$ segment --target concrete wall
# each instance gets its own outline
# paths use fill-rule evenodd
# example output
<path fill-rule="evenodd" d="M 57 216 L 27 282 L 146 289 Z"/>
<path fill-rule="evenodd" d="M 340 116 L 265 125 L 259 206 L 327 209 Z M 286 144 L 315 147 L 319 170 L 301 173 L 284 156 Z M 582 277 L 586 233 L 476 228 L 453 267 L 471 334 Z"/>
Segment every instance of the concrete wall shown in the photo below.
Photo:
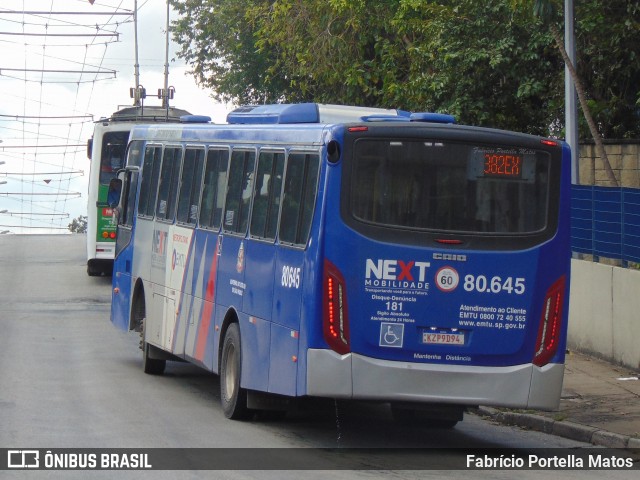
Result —
<path fill-rule="evenodd" d="M 568 348 L 594 355 L 619 364 L 625 365 L 634 369 L 640 369 L 640 271 L 581 260 L 572 260 L 572 274 L 570 298 L 570 310 Z"/>
<path fill-rule="evenodd" d="M 613 266 L 618 262 L 600 258 L 600 263 L 582 260 L 572 260 L 572 272 L 568 347 L 572 349 L 584 352 L 636 369 L 640 369 L 640 270 Z M 640 188 L 640 140 L 605 140 L 605 148 L 615 175 L 621 187 Z M 609 186 L 603 163 L 597 153 L 594 144 L 580 144 L 579 157 L 579 184 L 584 185 Z"/>

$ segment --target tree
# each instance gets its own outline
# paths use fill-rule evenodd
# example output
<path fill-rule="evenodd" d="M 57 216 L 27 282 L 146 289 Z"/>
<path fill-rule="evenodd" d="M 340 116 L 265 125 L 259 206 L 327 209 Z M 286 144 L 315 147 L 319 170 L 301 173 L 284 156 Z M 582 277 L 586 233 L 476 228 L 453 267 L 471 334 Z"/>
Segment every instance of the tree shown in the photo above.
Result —
<path fill-rule="evenodd" d="M 461 122 L 544 134 L 556 120 L 559 110 L 557 98 L 547 93 L 561 86 L 557 73 L 560 63 L 548 53 L 552 39 L 525 15 L 514 14 L 506 0 L 439 2 L 428 0 L 290 0 L 240 2 L 227 0 L 172 0 L 183 17 L 174 24 L 174 39 L 183 46 L 180 53 L 191 65 L 199 82 L 216 90 L 220 99 L 240 103 L 259 103 L 265 101 L 311 101 L 399 108 L 415 111 L 431 110 L 453 113 Z"/>
<path fill-rule="evenodd" d="M 621 0 L 605 2 L 601 0 L 582 0 L 575 2 L 577 57 L 576 63 L 588 95 L 587 101 L 599 131 L 603 138 L 640 138 L 640 3 L 636 0 Z M 583 137 L 589 135 L 584 123 Z"/>
<path fill-rule="evenodd" d="M 612 169 L 600 134 L 594 120 L 590 109 L 582 80 L 568 54 L 564 46 L 564 38 L 556 24 L 557 16 L 557 6 L 554 0 L 513 0 L 514 5 L 532 4 L 534 15 L 542 19 L 548 27 L 552 34 L 558 49 L 570 74 L 575 86 L 580 105 L 588 125 L 591 134 L 595 143 L 598 154 L 603 161 L 606 173 L 610 183 L 614 186 L 618 186 L 618 182 Z"/>
<path fill-rule="evenodd" d="M 557 73 L 561 65 L 558 59 L 550 53 L 551 36 L 541 28 L 539 22 L 531 21 L 530 16 L 514 12 L 504 0 L 475 1 L 462 0 L 447 8 L 431 12 L 426 18 L 422 6 L 412 6 L 408 1 L 397 21 L 403 35 L 412 40 L 411 57 L 412 70 L 408 83 L 413 91 L 419 92 L 429 107 L 453 114 L 463 123 L 509 129 L 545 135 L 549 134 L 550 126 L 555 127 L 562 110 L 559 96 L 550 94 L 561 88 L 561 79 Z"/>
<path fill-rule="evenodd" d="M 271 2 L 264 0 L 169 0 L 180 17 L 172 24 L 173 39 L 182 47 L 177 56 L 183 57 L 192 68 L 191 72 L 199 85 L 211 89 L 216 99 L 223 101 L 244 104 L 275 102 L 284 99 L 289 89 L 289 84 L 278 77 L 269 77 L 265 74 L 273 64 L 274 51 L 267 49 L 257 50 L 256 45 L 256 19 L 249 16 L 256 13 L 259 7 L 265 8 Z"/>
<path fill-rule="evenodd" d="M 81 215 L 76 218 L 68 225 L 68 229 L 73 233 L 87 233 L 87 223 L 88 219 L 87 216 Z"/>
<path fill-rule="evenodd" d="M 551 24 L 557 32 L 562 19 L 556 14 L 532 16 L 529 7 L 560 1 L 550 0 L 366 0 L 170 0 L 181 16 L 174 24 L 174 39 L 182 46 L 179 55 L 187 60 L 199 84 L 213 89 L 216 98 L 236 104 L 311 101 L 397 108 L 414 111 L 438 111 L 454 114 L 460 122 L 560 137 L 564 126 L 563 63 L 552 29 L 544 27 Z M 586 102 L 594 109 L 596 125 L 602 136 L 640 136 L 640 37 L 638 0 L 581 0 L 579 5 L 578 44 L 582 65 L 589 61 L 590 69 L 582 68 L 587 93 Z M 589 135 L 586 122 L 580 132 Z"/>

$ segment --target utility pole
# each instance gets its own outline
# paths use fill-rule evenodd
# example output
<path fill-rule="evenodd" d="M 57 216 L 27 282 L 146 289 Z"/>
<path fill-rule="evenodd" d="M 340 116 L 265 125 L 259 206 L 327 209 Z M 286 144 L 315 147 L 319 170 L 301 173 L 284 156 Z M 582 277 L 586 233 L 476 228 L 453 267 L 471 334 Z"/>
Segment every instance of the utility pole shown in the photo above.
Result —
<path fill-rule="evenodd" d="M 138 30 L 137 26 L 138 14 L 137 0 L 135 0 L 134 5 L 134 39 L 135 61 L 134 69 L 135 87 L 135 101 L 134 106 L 141 106 L 140 78 L 139 65 L 138 42 Z"/>
<path fill-rule="evenodd" d="M 575 86 L 567 66 L 565 64 L 565 118 L 566 140 L 571 148 L 571 176 L 572 184 L 579 184 L 579 145 L 577 117 L 578 105 L 577 96 Z M 574 24 L 574 0 L 565 0 L 564 10 L 565 22 L 565 49 L 574 66 L 576 64 L 576 54 Z"/>
<path fill-rule="evenodd" d="M 166 5 L 166 37 L 165 60 L 164 82 L 163 99 L 162 107 L 166 108 L 168 117 L 169 105 L 169 87 L 168 83 L 169 67 L 169 10 L 170 6 L 169 4 L 169 0 L 167 0 Z"/>

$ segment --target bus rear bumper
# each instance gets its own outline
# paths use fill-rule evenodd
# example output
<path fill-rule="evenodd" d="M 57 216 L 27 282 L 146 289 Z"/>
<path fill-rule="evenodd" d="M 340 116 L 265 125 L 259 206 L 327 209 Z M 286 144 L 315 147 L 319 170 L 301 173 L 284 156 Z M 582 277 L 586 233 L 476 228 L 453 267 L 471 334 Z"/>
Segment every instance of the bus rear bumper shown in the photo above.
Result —
<path fill-rule="evenodd" d="M 330 350 L 309 349 L 307 360 L 307 395 L 314 396 L 367 400 L 478 405 L 547 410 L 556 410 L 559 405 L 564 369 L 564 364 L 549 364 L 541 368 L 530 364 L 500 367 L 431 364 L 403 362 L 374 359 L 357 354 L 340 355 Z"/>

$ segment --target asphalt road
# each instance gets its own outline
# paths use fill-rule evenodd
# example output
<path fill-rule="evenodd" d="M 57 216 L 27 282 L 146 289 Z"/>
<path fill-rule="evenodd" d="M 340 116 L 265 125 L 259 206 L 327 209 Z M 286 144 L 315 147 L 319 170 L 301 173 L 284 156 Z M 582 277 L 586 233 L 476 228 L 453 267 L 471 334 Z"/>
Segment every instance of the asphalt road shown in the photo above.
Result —
<path fill-rule="evenodd" d="M 86 276 L 84 235 L 26 236 L 0 235 L 0 448 L 248 448 L 288 448 L 282 455 L 302 455 L 301 447 L 338 448 L 348 447 L 393 448 L 400 454 L 410 448 L 569 448 L 581 451 L 589 445 L 539 433 L 498 425 L 470 414 L 452 431 L 394 424 L 387 406 L 358 403 L 344 404 L 327 401 L 300 408 L 282 420 L 229 421 L 224 417 L 219 402 L 218 377 L 190 365 L 169 362 L 165 376 L 144 375 L 137 334 L 117 331 L 109 321 L 111 278 Z M 315 470 L 301 472 L 245 470 L 222 471 L 86 472 L 0 472 L 1 478 L 112 478 L 326 478 L 327 472 Z M 374 470 L 385 468 L 379 453 L 362 451 L 356 458 L 340 457 L 342 467 L 354 464 L 354 470 L 333 471 L 331 478 L 397 477 L 402 478 L 460 478 L 462 472 L 410 471 L 377 472 L 356 469 L 363 464 Z M 603 474 L 593 471 L 518 471 L 518 478 L 544 478 L 551 474 L 560 479 L 599 478 Z M 474 471 L 463 474 L 475 478 L 514 478 L 514 471 Z M 608 471 L 607 478 L 635 478 L 634 472 Z M 330 455 L 323 451 L 318 458 L 327 460 L 327 470 L 332 469 Z M 316 455 L 313 449 L 303 453 Z"/>

